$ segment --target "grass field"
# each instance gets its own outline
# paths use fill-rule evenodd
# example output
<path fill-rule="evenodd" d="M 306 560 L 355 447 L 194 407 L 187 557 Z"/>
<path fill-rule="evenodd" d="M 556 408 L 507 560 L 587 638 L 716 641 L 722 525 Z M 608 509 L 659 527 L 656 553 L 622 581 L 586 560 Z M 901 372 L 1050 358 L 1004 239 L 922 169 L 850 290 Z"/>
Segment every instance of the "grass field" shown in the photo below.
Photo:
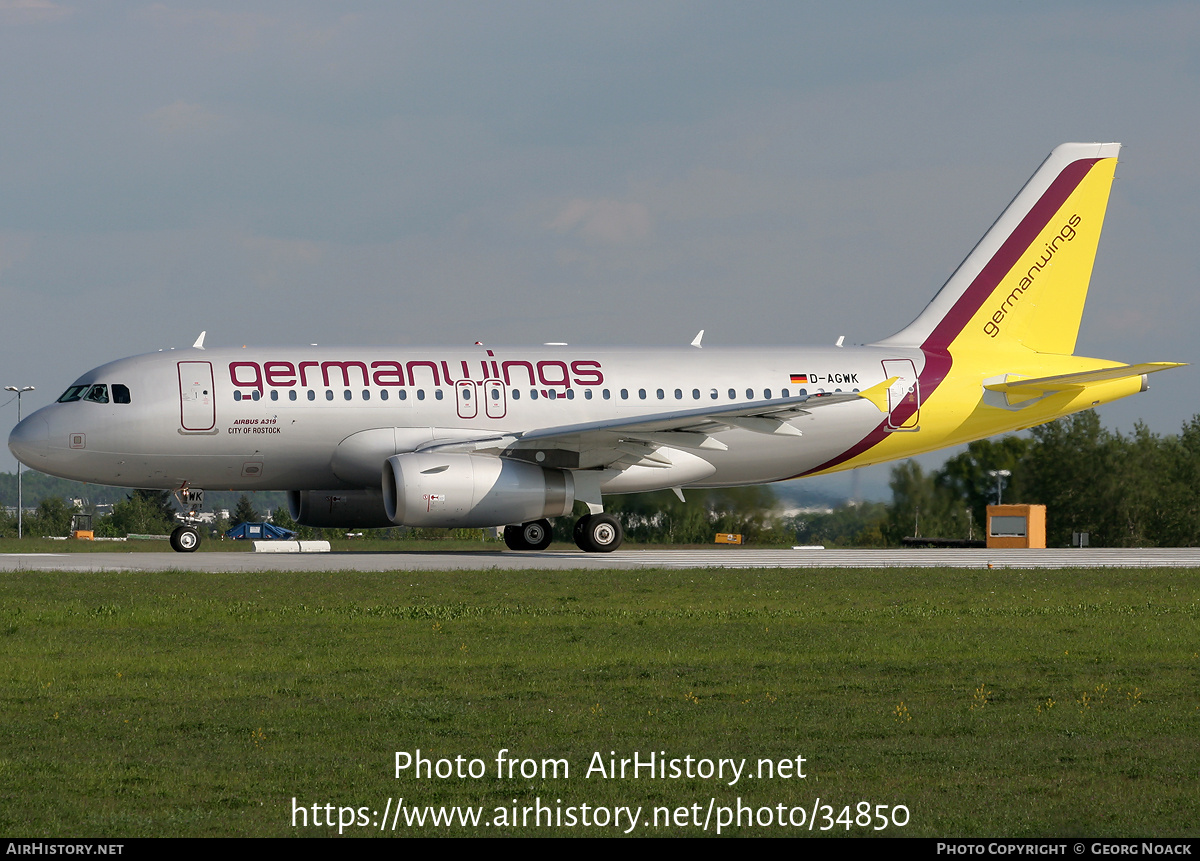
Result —
<path fill-rule="evenodd" d="M 709 805 L 787 811 L 837 833 L 940 836 L 1179 836 L 1200 834 L 1200 571 L 1155 569 L 1078 571 L 842 570 L 560 572 L 395 572 L 384 574 L 0 573 L 0 709 L 0 832 L 11 836 L 276 835 L 337 833 L 313 820 L 353 818 L 346 835 L 378 835 L 377 821 L 397 804 L 482 806 L 485 819 L 540 802 L 568 822 L 568 810 L 641 807 L 636 834 L 698 836 Z M 663 753 L 670 759 L 803 761 L 804 776 L 729 779 L 585 776 L 596 752 L 604 761 Z M 394 776 L 397 751 L 482 763 L 482 778 Z M 400 827 L 397 834 L 622 834 L 623 823 L 598 827 Z M 499 751 L 537 763 L 537 777 L 495 777 Z M 906 807 L 908 825 L 872 832 L 874 805 Z M 746 825 L 725 834 L 808 835 L 807 827 Z M 570 776 L 540 775 L 542 759 L 567 760 Z M 672 825 L 651 823 L 655 807 L 671 810 Z M 294 829 L 293 798 L 309 825 Z"/>

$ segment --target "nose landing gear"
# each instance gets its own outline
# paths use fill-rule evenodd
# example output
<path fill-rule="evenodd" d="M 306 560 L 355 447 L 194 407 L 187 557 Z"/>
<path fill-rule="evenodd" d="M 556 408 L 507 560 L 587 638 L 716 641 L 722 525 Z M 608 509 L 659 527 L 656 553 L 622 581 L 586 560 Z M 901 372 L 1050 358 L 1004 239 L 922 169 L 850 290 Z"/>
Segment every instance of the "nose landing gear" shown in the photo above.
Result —
<path fill-rule="evenodd" d="M 200 536 L 198 530 L 191 526 L 180 526 L 173 531 L 170 537 L 170 543 L 173 550 L 177 552 L 192 552 L 196 550 L 200 542 Z"/>
<path fill-rule="evenodd" d="M 197 515 L 203 504 L 203 490 L 189 487 L 186 484 L 176 492 L 176 497 L 188 512 L 184 516 L 185 525 L 179 526 L 170 535 L 170 545 L 174 551 L 187 553 L 193 552 L 198 548 L 200 541 L 200 532 L 193 524 L 198 522 Z"/>

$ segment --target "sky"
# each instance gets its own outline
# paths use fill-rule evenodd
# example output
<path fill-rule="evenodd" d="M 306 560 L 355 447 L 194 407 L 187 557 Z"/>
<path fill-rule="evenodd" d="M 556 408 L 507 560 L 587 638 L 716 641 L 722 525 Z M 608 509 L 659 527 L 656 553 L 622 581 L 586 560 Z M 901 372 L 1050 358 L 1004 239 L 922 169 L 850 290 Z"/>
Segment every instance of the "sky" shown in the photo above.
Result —
<path fill-rule="evenodd" d="M 52 401 L 86 369 L 123 356 L 191 344 L 202 329 L 208 346 L 304 344 L 506 344 L 685 345 L 703 328 L 705 345 L 866 343 L 891 334 L 914 318 L 1053 147 L 1063 141 L 1121 141 L 1122 151 L 1077 352 L 1122 361 L 1196 361 L 1200 316 L 1200 159 L 1200 3 L 408 2 L 71 2 L 0 0 L 0 385 L 36 385 L 23 401 L 24 413 Z M 1195 366 L 1154 376 L 1150 392 L 1103 408 L 1104 425 L 1128 432 L 1139 419 L 1157 433 L 1174 433 L 1200 409 L 1200 372 Z M 887 466 L 844 481 L 886 489 Z M 17 406 L 0 397 L 0 428 L 12 428 Z M 0 471 L 17 466 L 5 446 Z"/>

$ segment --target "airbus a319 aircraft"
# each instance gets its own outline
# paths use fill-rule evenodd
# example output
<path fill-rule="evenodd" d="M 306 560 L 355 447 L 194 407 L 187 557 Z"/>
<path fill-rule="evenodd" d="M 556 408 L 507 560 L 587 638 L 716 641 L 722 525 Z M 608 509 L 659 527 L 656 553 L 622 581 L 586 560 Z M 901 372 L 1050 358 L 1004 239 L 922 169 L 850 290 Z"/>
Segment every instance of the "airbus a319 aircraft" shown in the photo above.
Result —
<path fill-rule="evenodd" d="M 1117 143 L 1069 143 L 1056 148 L 915 321 L 888 339 L 854 347 L 709 349 L 698 339 L 679 349 L 578 349 L 556 344 L 534 347 L 204 349 L 203 333 L 191 350 L 160 352 L 110 362 L 80 376 L 55 403 L 26 417 L 10 434 L 9 449 L 28 467 L 57 476 L 104 485 L 175 490 L 193 506 L 205 489 L 286 490 L 294 520 L 315 527 L 504 527 L 505 542 L 514 550 L 542 550 L 550 544 L 550 518 L 569 516 L 577 500 L 589 511 L 574 524 L 575 541 L 586 551 L 612 551 L 623 541 L 620 523 L 602 509 L 607 494 L 763 483 L 848 469 L 905 457 L 1036 425 L 1147 389 L 1145 376 L 1179 363 L 1128 364 L 1073 355 L 1119 148 Z M 171 544 L 178 551 L 195 550 L 200 534 L 187 524 L 174 530 Z"/>

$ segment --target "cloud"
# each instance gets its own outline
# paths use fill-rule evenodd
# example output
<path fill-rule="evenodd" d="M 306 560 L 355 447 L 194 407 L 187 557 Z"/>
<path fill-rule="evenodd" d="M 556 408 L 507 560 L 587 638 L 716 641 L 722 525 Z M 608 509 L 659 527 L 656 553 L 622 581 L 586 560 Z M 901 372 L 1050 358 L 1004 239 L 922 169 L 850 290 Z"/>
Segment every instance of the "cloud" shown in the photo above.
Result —
<path fill-rule="evenodd" d="M 11 234 L 0 233 L 0 274 L 26 257 L 32 245 L 32 237 L 24 234 Z"/>
<path fill-rule="evenodd" d="M 652 220 L 648 209 L 640 203 L 624 203 L 609 199 L 588 200 L 577 198 L 568 202 L 546 226 L 559 234 L 575 234 L 589 241 L 608 244 L 624 244 L 640 241 L 648 237 L 652 229 Z"/>
<path fill-rule="evenodd" d="M 73 14 L 74 9 L 46 0 L 0 0 L 0 23 L 7 24 L 19 24 L 36 23 L 61 20 Z"/>
<path fill-rule="evenodd" d="M 224 118 L 200 105 L 181 101 L 177 101 L 152 111 L 146 117 L 158 133 L 169 136 L 193 134 L 217 129 L 225 124 Z"/>
<path fill-rule="evenodd" d="M 180 29 L 204 34 L 211 47 L 224 52 L 239 53 L 252 50 L 258 43 L 260 31 L 276 27 L 279 23 L 278 19 L 259 14 L 244 12 L 227 12 L 210 9 L 176 9 L 160 3 L 151 5 L 145 12 L 152 20 Z"/>
<path fill-rule="evenodd" d="M 238 237 L 237 242 L 249 255 L 249 271 L 255 283 L 261 288 L 273 288 L 287 284 L 295 278 L 298 272 L 314 267 L 322 261 L 325 251 L 325 244 L 310 241 L 287 239 L 247 234 Z"/>

